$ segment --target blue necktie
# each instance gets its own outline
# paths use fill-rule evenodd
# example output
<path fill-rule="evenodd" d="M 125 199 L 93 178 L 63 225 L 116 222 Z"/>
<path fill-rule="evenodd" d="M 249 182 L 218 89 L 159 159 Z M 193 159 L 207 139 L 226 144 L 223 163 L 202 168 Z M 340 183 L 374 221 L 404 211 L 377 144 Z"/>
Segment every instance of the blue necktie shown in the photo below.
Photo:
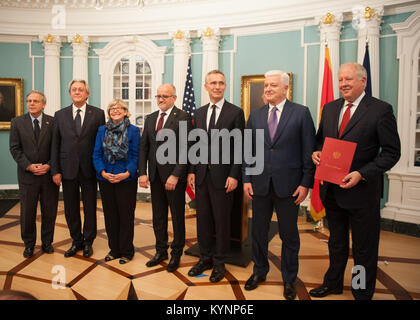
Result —
<path fill-rule="evenodd" d="M 277 112 L 277 107 L 273 107 L 275 108 L 272 108 L 270 116 L 268 122 L 268 127 L 271 140 L 272 142 L 275 135 L 277 127 L 278 124 L 276 110 Z"/>

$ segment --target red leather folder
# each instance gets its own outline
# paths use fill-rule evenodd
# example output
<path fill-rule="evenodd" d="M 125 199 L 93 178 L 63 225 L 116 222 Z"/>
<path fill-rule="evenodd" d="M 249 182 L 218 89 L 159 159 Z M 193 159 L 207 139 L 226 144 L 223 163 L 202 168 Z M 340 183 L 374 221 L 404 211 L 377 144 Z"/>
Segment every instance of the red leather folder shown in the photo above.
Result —
<path fill-rule="evenodd" d="M 343 184 L 343 179 L 349 172 L 356 148 L 357 143 L 337 139 L 326 137 L 324 143 L 320 159 L 320 164 L 317 166 L 315 174 L 315 179 L 323 180 L 329 182 L 340 185 Z"/>

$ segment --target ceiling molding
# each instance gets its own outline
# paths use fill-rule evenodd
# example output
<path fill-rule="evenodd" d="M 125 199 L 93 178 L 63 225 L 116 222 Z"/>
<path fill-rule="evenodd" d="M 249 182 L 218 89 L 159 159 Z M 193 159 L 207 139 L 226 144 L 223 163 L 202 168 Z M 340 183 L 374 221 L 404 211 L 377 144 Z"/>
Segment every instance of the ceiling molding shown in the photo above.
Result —
<path fill-rule="evenodd" d="M 88 35 L 94 37 L 102 37 L 126 35 L 145 35 L 152 37 L 175 32 L 179 29 L 193 31 L 207 28 L 209 26 L 217 27 L 222 30 L 231 29 L 238 33 L 240 28 L 245 28 L 244 34 L 250 33 L 257 34 L 263 32 L 275 32 L 282 31 L 288 28 L 296 28 L 298 24 L 308 25 L 315 16 L 322 16 L 330 10 L 350 14 L 356 5 L 340 0 L 285 0 L 279 1 L 263 0 L 151 0 L 150 5 L 145 5 L 144 9 L 120 8 L 97 10 L 93 8 L 77 8 L 65 7 L 65 22 L 62 29 L 58 28 L 51 23 L 58 15 L 47 8 L 43 9 L 8 7 L 0 7 L 1 20 L 0 25 L 0 34 L 21 35 L 34 35 L 50 33 L 65 36 L 76 33 Z M 387 6 L 395 11 L 400 6 L 406 6 L 415 5 L 419 1 L 383 0 L 372 0 L 368 2 L 370 6 L 383 5 L 386 11 Z M 66 0 L 49 0 L 49 2 L 61 2 Z M 13 1 L 5 0 L 0 0 L 0 4 Z M 94 0 L 86 0 L 87 5 Z M 76 0 L 67 0 L 70 4 Z M 38 0 L 43 3 L 48 0 Z M 23 3 L 28 0 L 19 0 Z M 29 0 L 30 3 L 37 0 Z"/>

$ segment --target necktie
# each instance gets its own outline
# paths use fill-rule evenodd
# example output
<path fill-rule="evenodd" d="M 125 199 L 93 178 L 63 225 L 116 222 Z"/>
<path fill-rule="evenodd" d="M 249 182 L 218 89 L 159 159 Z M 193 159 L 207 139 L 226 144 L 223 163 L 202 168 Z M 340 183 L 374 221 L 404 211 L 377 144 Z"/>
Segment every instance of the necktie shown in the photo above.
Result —
<path fill-rule="evenodd" d="M 339 129 L 339 133 L 338 137 L 341 137 L 342 134 L 350 119 L 350 108 L 354 105 L 350 103 L 348 105 L 347 103 L 347 108 L 344 113 Z"/>
<path fill-rule="evenodd" d="M 38 119 L 34 119 L 33 121 L 34 127 L 34 134 L 36 141 L 38 141 L 40 132 L 39 122 Z"/>
<path fill-rule="evenodd" d="M 208 129 L 209 134 L 210 132 L 210 130 L 215 128 L 215 124 L 216 110 L 216 105 L 212 105 L 212 113 L 211 115 L 209 124 Z"/>
<path fill-rule="evenodd" d="M 81 116 L 80 114 L 81 110 L 79 109 L 78 108 L 77 113 L 75 119 L 75 123 L 76 133 L 79 137 L 80 136 L 81 130 Z"/>
<path fill-rule="evenodd" d="M 167 114 L 163 112 L 160 117 L 157 125 L 156 132 L 157 132 L 162 129 L 165 115 Z"/>
<path fill-rule="evenodd" d="M 273 107 L 275 108 L 272 108 L 270 116 L 268 122 L 268 127 L 271 140 L 272 142 L 275 135 L 277 127 L 278 124 L 276 110 L 277 112 L 277 107 Z"/>

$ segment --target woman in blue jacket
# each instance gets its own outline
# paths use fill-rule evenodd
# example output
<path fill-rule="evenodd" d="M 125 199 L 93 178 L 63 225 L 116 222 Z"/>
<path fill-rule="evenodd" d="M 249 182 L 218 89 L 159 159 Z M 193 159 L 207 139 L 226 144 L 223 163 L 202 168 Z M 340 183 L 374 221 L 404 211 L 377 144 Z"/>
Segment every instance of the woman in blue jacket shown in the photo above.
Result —
<path fill-rule="evenodd" d="M 134 247 L 133 243 L 135 207 L 136 207 L 138 154 L 140 139 L 140 131 L 138 127 L 130 124 L 128 107 L 123 100 L 115 99 L 108 105 L 107 112 L 109 119 L 106 124 L 98 128 L 93 156 L 93 161 L 99 183 L 106 228 L 110 250 L 104 261 L 109 261 L 120 258 L 119 263 L 124 265 L 134 257 Z"/>

